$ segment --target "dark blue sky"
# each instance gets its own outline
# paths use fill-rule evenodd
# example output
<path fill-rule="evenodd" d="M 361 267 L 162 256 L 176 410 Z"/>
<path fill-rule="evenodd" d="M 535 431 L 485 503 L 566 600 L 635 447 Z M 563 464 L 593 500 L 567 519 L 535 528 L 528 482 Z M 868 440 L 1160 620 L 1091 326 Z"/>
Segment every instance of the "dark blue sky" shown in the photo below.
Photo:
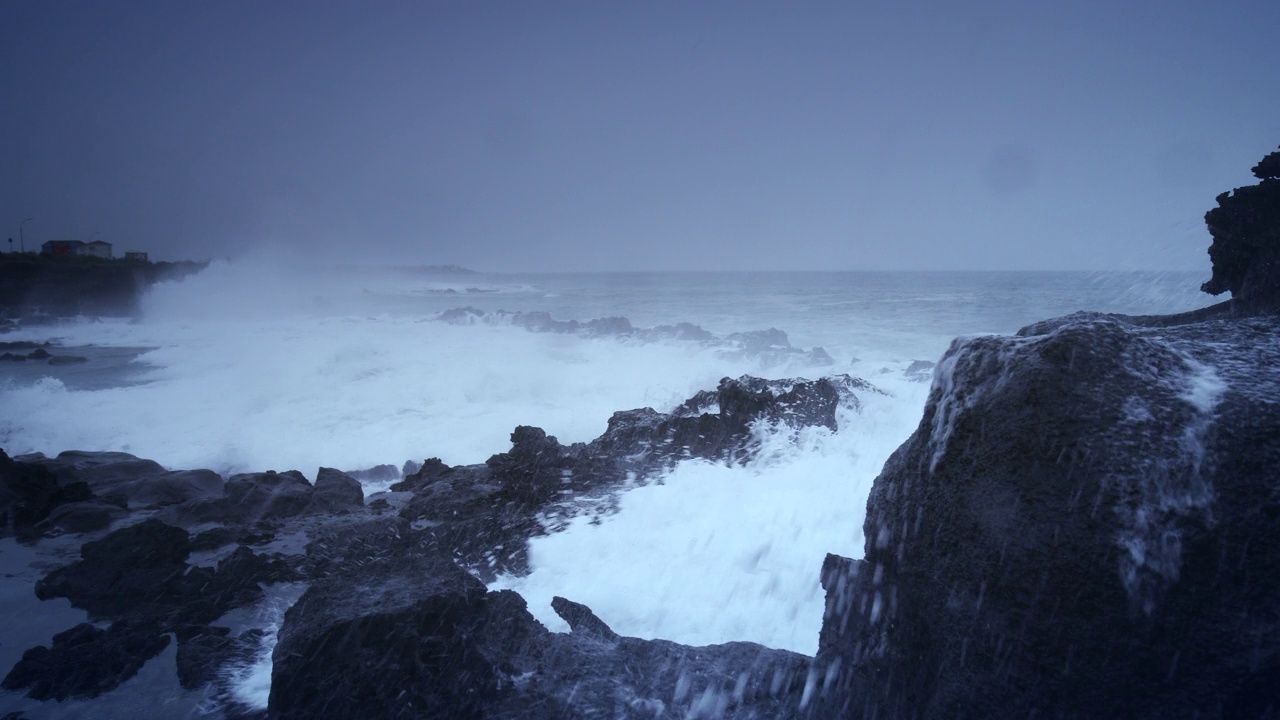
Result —
<path fill-rule="evenodd" d="M 1280 142 L 1280 2 L 1148 2 L 514 3 L 28 2 L 0 3 L 0 222 L 15 239 L 24 216 L 29 247 L 51 238 L 99 238 L 166 258 L 229 256 L 262 244 L 374 262 L 454 263 L 489 270 L 846 269 L 1208 269 L 1202 216 L 1219 192 L 1253 181 L 1247 169 Z"/>

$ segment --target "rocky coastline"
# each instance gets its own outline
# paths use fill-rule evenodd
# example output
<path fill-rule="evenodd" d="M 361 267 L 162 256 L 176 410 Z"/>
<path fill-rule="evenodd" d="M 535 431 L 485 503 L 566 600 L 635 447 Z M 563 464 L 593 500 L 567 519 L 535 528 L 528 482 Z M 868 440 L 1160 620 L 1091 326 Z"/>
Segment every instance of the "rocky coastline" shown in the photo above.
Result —
<path fill-rule="evenodd" d="M 47 256 L 31 253 L 0 253 L 0 321 L 0 331 L 14 323 L 37 323 L 61 317 L 85 316 L 126 317 L 137 313 L 141 297 L 149 287 L 158 282 L 178 279 L 198 272 L 208 265 L 204 262 L 162 262 L 84 257 Z"/>
<path fill-rule="evenodd" d="M 627 483 L 691 457 L 739 463 L 754 454 L 751 425 L 759 421 L 836 428 L 838 406 L 858 407 L 858 396 L 880 391 L 856 377 L 779 381 L 744 376 L 699 393 L 668 414 L 646 408 L 614 413 L 603 436 L 566 447 L 537 427 L 516 427 L 511 448 L 478 465 L 452 467 L 430 458 L 387 492 L 365 499 L 360 481 L 338 470 L 322 467 L 312 481 L 296 471 L 252 473 L 226 478 L 206 470 L 173 471 L 124 453 L 64 452 L 56 457 L 0 455 L 0 517 L 11 542 L 52 547 L 49 563 L 72 558 L 39 578 L 31 589 L 40 600 L 66 599 L 88 619 L 54 635 L 52 644 L 27 648 L 2 680 L 4 690 L 38 701 L 91 700 L 120 686 L 171 644 L 176 644 L 176 684 L 221 699 L 228 717 L 265 715 L 230 698 L 225 666 L 246 661 L 263 647 L 261 630 L 233 635 L 218 619 L 264 600 L 264 587 L 301 583 L 305 590 L 285 616 L 274 651 L 269 717 L 583 717 L 600 712 L 643 717 L 665 712 L 775 718 L 795 711 L 809 681 L 811 658 L 744 642 L 701 648 L 617 636 L 585 606 L 558 597 L 552 607 L 574 628 L 569 635 L 548 632 L 531 615 L 514 591 L 487 592 L 482 580 L 527 570 L 526 541 L 559 519 L 583 512 L 608 512 L 608 497 Z"/>
<path fill-rule="evenodd" d="M 1052 708 L 1058 717 L 1272 717 L 1280 706 L 1280 556 L 1265 539 L 1280 533 L 1280 314 L 1226 308 L 1185 322 L 1082 313 L 1029 326 L 1014 336 L 957 340 L 939 364 L 920 426 L 886 464 L 867 505 L 865 558 L 828 557 L 816 572 L 827 592 L 827 608 L 816 658 L 741 642 L 702 648 L 619 636 L 583 605 L 558 597 L 552 606 L 574 631 L 552 634 L 533 618 L 518 593 L 484 589 L 495 573 L 527 571 L 526 541 L 560 517 L 599 511 L 624 482 L 692 456 L 731 462 L 751 456 L 751 422 L 836 426 L 835 408 L 877 389 L 848 376 L 809 381 L 728 380 L 664 414 L 647 408 L 616 413 L 599 439 L 566 447 L 533 426 L 515 428 L 511 448 L 478 465 L 452 467 L 430 458 L 387 492 L 368 499 L 351 475 L 323 467 L 312 480 L 293 470 L 222 477 L 208 471 L 173 471 L 119 452 L 0 458 L 6 534 L 35 548 L 47 543 L 78 556 L 43 575 L 31 588 L 41 600 L 64 598 L 88 618 L 54 636 L 52 644 L 27 648 L 2 681 L 7 692 L 37 700 L 91 699 L 118 686 L 174 643 L 177 686 L 223 699 L 227 717 L 953 717 L 1023 717 Z M 217 619 L 259 602 L 272 586 L 300 587 L 274 647 L 270 703 L 266 711 L 236 704 L 222 669 L 262 652 L 263 630 L 233 634 Z"/>
<path fill-rule="evenodd" d="M 693 456 L 731 463 L 752 456 L 751 423 L 836 426 L 835 409 L 878 390 L 848 375 L 809 381 L 725 380 L 666 414 L 646 408 L 616 413 L 594 441 L 566 446 L 535 427 L 516 427 L 509 448 L 476 465 L 452 467 L 430 458 L 388 492 L 368 498 L 351 474 L 321 467 L 312 481 L 295 470 L 222 476 L 203 470 L 173 471 L 121 452 L 0 457 L 0 543 L 39 571 L 9 578 L 83 619 L 20 655 L 3 678 L 4 699 L 34 703 L 90 700 L 119 687 L 177 644 L 171 683 L 189 692 L 204 689 L 227 717 L 314 718 L 975 718 L 1280 718 L 1280 438 L 1280 154 L 1274 153 L 1253 169 L 1261 183 L 1223 195 L 1208 216 L 1215 273 L 1205 291 L 1233 293 L 1228 302 L 1181 316 L 1135 317 L 1081 313 L 1028 325 L 1015 335 L 957 339 L 937 364 L 920 425 L 887 461 L 868 498 L 863 558 L 814 558 L 827 603 L 815 657 L 744 643 L 697 647 L 620 636 L 580 602 L 557 597 L 552 607 L 573 631 L 553 634 L 535 620 L 518 593 L 486 590 L 486 578 L 527 569 L 526 541 L 562 517 L 603 510 L 625 482 Z M 226 619 L 286 585 L 296 590 L 273 646 L 269 704 L 264 710 L 236 702 L 222 668 L 260 653 L 267 633 L 259 628 L 233 634 Z M 597 332 L 578 326 L 543 331 Z M 521 318 L 539 328 L 550 318 Z"/>

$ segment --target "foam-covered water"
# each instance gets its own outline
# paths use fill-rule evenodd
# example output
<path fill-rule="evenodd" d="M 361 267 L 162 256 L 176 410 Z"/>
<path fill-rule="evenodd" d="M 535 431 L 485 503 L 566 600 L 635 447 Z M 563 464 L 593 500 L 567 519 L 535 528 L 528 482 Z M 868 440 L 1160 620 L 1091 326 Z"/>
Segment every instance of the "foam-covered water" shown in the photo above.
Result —
<path fill-rule="evenodd" d="M 678 639 L 686 644 L 705 645 L 741 640 L 812 654 L 816 649 L 824 602 L 817 571 L 826 552 L 861 556 L 862 518 L 871 483 L 894 447 L 914 429 L 927 385 L 903 381 L 894 383 L 895 397 L 867 395 L 860 412 L 844 407 L 839 414 L 839 433 L 816 427 L 798 431 L 769 427 L 755 428 L 762 452 L 745 466 L 733 467 L 699 460 L 683 462 L 656 483 L 633 489 L 622 496 L 620 513 L 599 519 L 577 517 L 567 530 L 531 541 L 531 576 L 500 578 L 494 587 L 518 590 L 526 599 L 534 615 L 552 630 L 569 630 L 549 607 L 556 594 L 587 605 L 617 632 L 638 637 Z"/>
<path fill-rule="evenodd" d="M 16 331 L 5 339 L 151 348 L 136 360 L 146 368 L 127 385 L 72 390 L 53 377 L 0 383 L 0 445 L 11 454 L 79 449 L 127 451 L 174 468 L 208 467 L 221 471 L 300 469 L 311 478 L 319 465 L 353 469 L 436 456 L 451 464 L 478 462 L 509 447 L 508 435 L 517 424 L 539 425 L 563 442 L 586 441 L 601 433 L 613 411 L 648 406 L 663 411 L 726 376 L 811 377 L 844 371 L 868 379 L 890 395 L 864 398 L 862 410 L 842 409 L 840 430 L 756 428 L 763 452 L 742 466 L 685 461 L 656 482 L 641 483 L 621 497 L 617 514 L 574 520 L 567 529 L 532 542 L 532 575 L 497 582 L 525 594 L 535 615 L 555 629 L 564 629 L 548 607 L 552 594 L 587 604 L 618 633 L 698 644 L 745 640 L 812 653 L 823 610 L 817 572 L 827 551 L 860 557 L 866 495 L 885 458 L 916 426 L 929 387 L 902 373 L 913 360 L 937 360 L 955 335 L 1013 331 L 1025 323 L 1082 309 L 1137 313 L 1181 311 L 1208 303 L 1189 274 L 891 273 L 630 274 L 513 276 L 432 276 L 409 272 L 339 271 L 249 262 L 216 265 L 196 276 L 154 288 L 139 321 L 87 321 Z M 719 336 L 779 327 L 796 347 L 824 346 L 834 364 L 814 364 L 800 356 L 785 364 L 689 340 L 643 342 L 634 338 L 533 332 L 503 324 L 453 325 L 433 319 L 443 310 L 468 306 L 483 311 L 541 311 L 563 321 L 625 315 L 638 328 L 689 321 Z M 250 671 L 243 677 L 245 703 L 266 697 Z"/>

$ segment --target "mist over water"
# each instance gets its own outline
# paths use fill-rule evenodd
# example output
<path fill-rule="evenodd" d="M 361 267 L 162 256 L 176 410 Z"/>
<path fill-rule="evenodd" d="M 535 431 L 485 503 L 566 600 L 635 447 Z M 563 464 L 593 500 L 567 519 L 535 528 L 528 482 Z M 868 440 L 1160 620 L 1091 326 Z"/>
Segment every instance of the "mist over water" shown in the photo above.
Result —
<path fill-rule="evenodd" d="M 515 425 L 538 425 L 565 443 L 589 440 L 602 433 L 612 412 L 646 406 L 664 411 L 727 376 L 808 377 L 844 372 L 865 378 L 889 395 L 863 397 L 862 408 L 841 410 L 839 432 L 756 427 L 760 456 L 736 467 L 691 460 L 622 494 L 618 513 L 577 519 L 565 530 L 531 542 L 532 575 L 496 582 L 525 594 L 535 615 L 552 629 L 565 629 L 548 605 L 553 594 L 587 604 L 620 634 L 704 644 L 745 640 L 813 653 L 823 610 L 817 573 L 826 552 L 860 557 L 866 495 L 883 462 L 917 425 L 929 385 L 903 374 L 912 360 L 936 361 L 956 334 L 1011 332 L 1030 322 L 1083 309 L 1144 314 L 1188 310 L 1212 301 L 1195 290 L 1201 277 L 1186 273 L 699 273 L 547 275 L 434 274 L 411 269 L 301 268 L 285 263 L 216 263 L 201 274 L 153 288 L 137 321 L 85 321 L 19 330 L 6 339 L 57 340 L 64 345 L 151 347 L 136 359 L 131 384 L 79 391 L 52 377 L 0 384 L 0 446 L 12 455 L 73 449 L 126 451 L 175 468 L 209 467 L 220 472 L 299 469 L 310 478 L 321 465 L 350 470 L 435 456 L 450 464 L 476 463 L 507 449 Z M 435 319 L 444 310 L 463 307 L 484 311 L 544 311 L 561 321 L 625 315 L 638 328 L 689 321 L 719 335 L 778 327 L 796 348 L 824 347 L 834 363 L 820 366 L 798 352 L 784 361 L 684 340 L 645 342 L 632 337 L 539 333 L 501 322 L 452 325 Z"/>

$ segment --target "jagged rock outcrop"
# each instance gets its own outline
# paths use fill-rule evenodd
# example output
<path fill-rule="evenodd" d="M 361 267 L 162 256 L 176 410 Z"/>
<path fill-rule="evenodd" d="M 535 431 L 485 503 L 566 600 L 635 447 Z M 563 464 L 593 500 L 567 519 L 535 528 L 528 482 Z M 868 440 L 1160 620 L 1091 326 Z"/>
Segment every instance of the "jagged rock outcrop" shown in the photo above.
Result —
<path fill-rule="evenodd" d="M 233 608 L 247 606 L 263 599 L 262 584 L 296 580 L 300 575 L 279 558 L 266 558 L 241 545 L 211 568 L 189 565 L 191 546 L 187 531 L 152 518 L 82 544 L 80 561 L 52 571 L 35 585 L 36 596 L 43 600 L 65 596 L 73 606 L 86 610 L 91 620 L 113 623 L 105 632 L 87 624 L 55 636 L 52 648 L 31 648 L 3 682 L 7 689 L 27 689 L 32 698 L 92 697 L 114 688 L 135 674 L 143 663 L 167 647 L 169 633 L 177 633 L 180 650 L 188 638 L 217 634 L 207 626 Z M 187 662 L 190 677 L 199 663 Z"/>
<path fill-rule="evenodd" d="M 822 574 L 828 605 L 817 658 L 824 677 L 834 678 L 820 695 L 818 717 L 916 718 L 1275 717 L 1280 710 L 1280 551 L 1264 540 L 1280 533 L 1280 358 L 1280 319 L 1272 315 L 1146 328 L 1119 319 L 1083 314 L 1026 328 L 1017 336 L 956 340 L 942 361 L 919 428 L 888 460 L 869 497 L 863 561 L 829 557 Z"/>
<path fill-rule="evenodd" d="M 1209 250 L 1213 272 L 1211 279 L 1202 285 L 1202 291 L 1215 295 L 1230 291 L 1235 300 L 1248 304 L 1280 304 L 1280 152 L 1273 152 L 1265 157 L 1251 170 L 1260 183 L 1223 193 L 1216 198 L 1218 206 L 1206 213 L 1205 220 L 1213 240 Z"/>
<path fill-rule="evenodd" d="M 159 262 L 151 263 L 83 257 L 48 256 L 31 254 L 5 253 L 0 258 L 0 314 L 24 315 L 38 312 L 67 317 L 78 315 L 107 316 L 128 316 L 137 312 L 142 295 L 152 285 L 158 282 L 175 280 L 201 271 L 208 263 L 199 262 Z"/>
<path fill-rule="evenodd" d="M 258 556 L 243 545 L 219 562 L 216 568 L 190 566 L 187 561 L 192 551 L 188 532 L 153 518 L 116 531 L 99 540 L 87 542 L 81 547 L 81 561 L 50 572 L 35 588 L 39 598 L 67 597 L 73 606 L 88 610 L 91 619 L 132 620 L 142 623 L 156 623 L 175 628 L 208 624 L 230 609 L 262 598 L 259 582 L 276 582 L 296 577 L 286 565 Z"/>
<path fill-rule="evenodd" d="M 360 482 L 346 473 L 330 468 L 321 467 L 317 474 L 312 498 L 310 503 L 312 507 L 329 512 L 351 511 L 360 508 L 364 502 L 363 488 Z"/>
<path fill-rule="evenodd" d="M 564 600 L 557 608 L 576 626 L 572 635 L 551 634 L 529 614 L 522 598 L 511 591 L 487 592 L 484 585 L 449 562 L 416 555 L 378 557 L 316 582 L 288 612 L 275 649 L 269 712 L 273 718 L 348 717 L 548 718 L 757 717 L 781 718 L 798 716 L 808 672 L 809 658 L 745 643 L 697 648 L 617 636 L 584 606 Z"/>
<path fill-rule="evenodd" d="M 45 520 L 54 509 L 67 504 L 92 500 L 93 494 L 85 482 L 74 482 L 62 485 L 55 474 L 48 469 L 37 464 L 16 462 L 0 449 L 0 535 L 12 533 L 21 539 L 29 540 L 39 535 L 38 524 Z"/>
<path fill-rule="evenodd" d="M 13 690 L 28 689 L 28 696 L 35 699 L 64 701 L 70 698 L 92 698 L 113 689 L 137 673 L 145 662 L 165 649 L 171 640 L 154 625 L 133 625 L 121 621 L 104 630 L 86 622 L 53 636 L 52 647 L 40 646 L 27 650 L 20 661 L 7 673 L 2 684 L 5 689 Z"/>
<path fill-rule="evenodd" d="M 223 494 L 224 484 L 221 476 L 209 470 L 168 471 L 156 462 L 121 452 L 64 451 L 52 459 L 38 453 L 18 458 L 26 465 L 44 468 L 56 479 L 60 487 L 68 488 L 81 484 L 95 497 L 123 508 L 168 506 L 193 500 L 218 497 Z"/>
<path fill-rule="evenodd" d="M 232 610 L 264 602 L 264 585 L 305 580 L 311 587 L 289 616 L 278 648 L 281 678 L 298 678 L 297 693 L 316 694 L 323 701 L 281 700 L 301 715 L 351 706 L 355 717 L 446 709 L 450 717 L 652 717 L 658 711 L 684 716 L 787 717 L 799 709 L 812 685 L 807 658 L 738 642 L 712 649 L 619 637 L 588 608 L 558 597 L 553 605 L 575 630 L 569 635 L 551 634 L 531 617 L 515 593 L 488 593 L 476 577 L 527 569 L 527 538 L 546 531 L 547 518 L 571 512 L 584 495 L 606 497 L 631 476 L 659 471 L 689 456 L 736 462 L 752 457 L 753 426 L 758 421 L 836 429 L 839 405 L 858 407 L 858 394 L 877 391 L 866 382 L 843 376 L 815 381 L 724 380 L 716 390 L 699 393 L 669 414 L 646 409 L 616 413 L 605 433 L 592 442 L 564 446 L 541 429 L 521 425 L 512 434 L 512 445 L 483 464 L 452 468 L 434 458 L 366 508 L 360 481 L 332 468 L 320 468 L 314 484 L 297 471 L 244 473 L 225 480 L 210 471 L 170 472 L 160 465 L 123 453 L 66 452 L 56 458 L 0 456 L 6 512 L 66 545 L 81 534 L 80 560 L 48 572 L 34 587 L 37 598 L 66 598 L 95 624 L 73 627 L 46 647 L 29 648 L 23 661 L 14 667 L 5 685 L 35 698 L 88 698 L 118 687 L 176 637 L 178 678 L 181 688 L 197 689 L 212 683 L 211 698 L 227 693 L 227 662 L 245 663 L 263 650 L 263 628 L 236 633 L 212 624 Z M 257 555 L 249 546 L 270 545 L 287 554 Z M 289 697 L 291 679 L 280 682 L 281 697 Z M 318 693 L 313 684 L 318 678 L 330 688 Z"/>
<path fill-rule="evenodd" d="M 432 523 L 428 531 L 441 549 L 470 567 L 478 567 L 488 581 L 490 573 L 521 573 L 527 571 L 526 539 L 544 532 L 544 522 L 573 514 L 579 499 L 617 487 L 630 477 L 652 475 L 690 457 L 732 462 L 749 460 L 756 450 L 751 428 L 756 422 L 781 423 L 795 427 L 820 426 L 836 430 L 838 406 L 859 407 L 858 395 L 881 392 L 862 379 L 841 375 L 815 380 L 769 380 L 748 376 L 722 380 L 715 391 L 701 391 L 668 414 L 648 408 L 613 413 L 603 434 L 591 442 L 565 446 L 539 428 L 519 425 L 511 435 L 512 449 L 489 458 L 484 465 L 450 467 L 436 458 L 427 459 L 418 471 L 390 488 L 414 493 L 400 514 L 407 519 Z"/>

